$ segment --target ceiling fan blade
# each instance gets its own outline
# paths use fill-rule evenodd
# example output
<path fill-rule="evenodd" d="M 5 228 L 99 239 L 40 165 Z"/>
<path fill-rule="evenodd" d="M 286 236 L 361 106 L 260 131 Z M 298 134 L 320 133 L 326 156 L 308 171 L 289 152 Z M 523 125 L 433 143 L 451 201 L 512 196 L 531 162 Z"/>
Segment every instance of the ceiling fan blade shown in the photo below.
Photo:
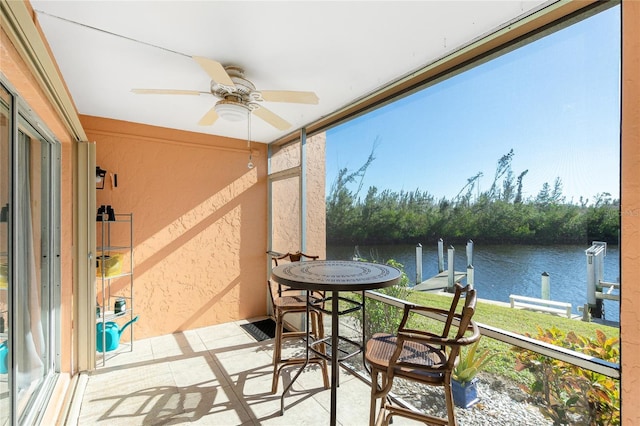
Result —
<path fill-rule="evenodd" d="M 204 57 L 193 56 L 193 58 L 205 71 L 215 83 L 231 88 L 235 88 L 234 84 L 222 65 L 218 62 Z"/>
<path fill-rule="evenodd" d="M 260 107 L 256 109 L 252 112 L 254 114 L 276 128 L 280 130 L 286 130 L 291 127 L 291 124 L 286 121 L 271 111 L 267 109 L 262 106 L 258 106 Z"/>
<path fill-rule="evenodd" d="M 212 107 L 200 120 L 197 125 L 204 126 L 210 126 L 214 124 L 218 118 L 218 115 L 216 111 L 215 112 L 215 107 Z"/>
<path fill-rule="evenodd" d="M 158 94 L 181 95 L 190 95 L 211 94 L 208 92 L 204 92 L 191 90 L 161 89 L 132 89 L 131 92 L 138 94 Z"/>
<path fill-rule="evenodd" d="M 276 102 L 298 103 L 303 104 L 318 104 L 319 100 L 317 96 L 314 92 L 292 91 L 280 91 L 266 90 L 264 91 L 260 91 L 263 100 L 267 101 Z"/>

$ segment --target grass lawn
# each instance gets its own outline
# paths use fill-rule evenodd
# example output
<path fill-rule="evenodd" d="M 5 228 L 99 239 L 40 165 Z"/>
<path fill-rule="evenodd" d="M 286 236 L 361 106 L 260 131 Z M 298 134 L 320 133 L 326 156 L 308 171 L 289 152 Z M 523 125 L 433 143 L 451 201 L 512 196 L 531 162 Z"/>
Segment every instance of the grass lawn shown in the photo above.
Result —
<path fill-rule="evenodd" d="M 600 330 L 608 337 L 619 337 L 619 328 L 572 319 L 565 318 L 551 314 L 527 311 L 480 300 L 479 299 L 474 317 L 475 322 L 492 326 L 523 335 L 528 333 L 535 337 L 538 333 L 538 328 L 549 329 L 554 326 L 566 333 L 572 331 L 581 336 L 592 338 L 596 337 L 596 330 Z M 515 370 L 515 353 L 511 350 L 512 346 L 483 336 L 479 345 L 479 350 L 486 349 L 495 354 L 492 360 L 485 368 L 485 372 L 503 376 L 522 383 L 527 383 L 530 379 L 529 375 Z M 441 294 L 410 291 L 408 301 L 425 306 L 446 309 L 450 307 L 450 296 Z"/>

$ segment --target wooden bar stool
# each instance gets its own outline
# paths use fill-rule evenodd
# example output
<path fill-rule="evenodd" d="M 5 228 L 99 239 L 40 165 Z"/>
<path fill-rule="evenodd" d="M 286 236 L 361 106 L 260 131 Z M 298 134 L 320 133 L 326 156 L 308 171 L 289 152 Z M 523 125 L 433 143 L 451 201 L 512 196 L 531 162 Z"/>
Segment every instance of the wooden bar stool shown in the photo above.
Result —
<path fill-rule="evenodd" d="M 276 393 L 280 374 L 283 368 L 290 365 L 298 365 L 306 363 L 305 357 L 299 358 L 295 357 L 282 359 L 282 346 L 285 339 L 306 337 L 306 331 L 285 331 L 284 322 L 285 316 L 289 314 L 306 314 L 307 295 L 298 290 L 293 290 L 269 279 L 268 284 L 268 290 L 271 298 L 276 325 L 273 355 L 273 370 L 272 393 Z M 311 325 L 310 335 L 316 340 L 324 338 L 324 328 L 321 313 L 311 308 L 309 318 Z M 303 259 L 316 260 L 320 256 L 309 255 L 299 252 L 280 255 L 271 254 L 274 265 L 278 266 L 278 260 L 287 259 L 291 262 L 297 262 Z M 319 357 L 309 358 L 309 363 L 317 364 L 321 367 L 325 389 L 330 387 L 329 383 L 326 359 Z M 324 292 L 314 292 L 308 295 L 313 306 L 322 308 L 324 304 Z"/>

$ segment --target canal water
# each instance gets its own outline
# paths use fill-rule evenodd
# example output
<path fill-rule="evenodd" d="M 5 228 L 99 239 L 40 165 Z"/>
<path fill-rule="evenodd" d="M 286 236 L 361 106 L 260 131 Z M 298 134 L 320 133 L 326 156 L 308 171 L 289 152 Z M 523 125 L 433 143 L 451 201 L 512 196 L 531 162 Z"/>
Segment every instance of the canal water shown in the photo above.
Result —
<path fill-rule="evenodd" d="M 475 244 L 473 252 L 474 284 L 480 298 L 494 300 L 508 303 L 510 294 L 541 298 L 541 277 L 545 271 L 550 277 L 550 300 L 571 303 L 574 314 L 579 315 L 578 306 L 583 306 L 587 301 L 587 258 L 585 252 L 590 246 L 572 245 L 535 246 L 525 245 L 494 245 L 484 246 Z M 382 262 L 393 259 L 402 264 L 412 287 L 416 280 L 416 247 L 411 245 L 383 245 L 379 246 L 357 246 L 361 258 Z M 608 245 L 604 262 L 604 280 L 608 282 L 618 282 L 620 274 L 619 246 Z M 437 244 L 422 247 L 422 279 L 425 280 L 438 274 L 438 263 Z M 350 259 L 354 256 L 355 246 L 331 246 L 327 245 L 327 259 Z M 467 263 L 465 245 L 455 246 L 454 266 L 456 271 L 465 272 Z M 619 322 L 619 301 L 604 301 L 605 319 L 612 321 Z M 444 252 L 445 271 L 447 267 L 447 247 L 445 243 Z"/>

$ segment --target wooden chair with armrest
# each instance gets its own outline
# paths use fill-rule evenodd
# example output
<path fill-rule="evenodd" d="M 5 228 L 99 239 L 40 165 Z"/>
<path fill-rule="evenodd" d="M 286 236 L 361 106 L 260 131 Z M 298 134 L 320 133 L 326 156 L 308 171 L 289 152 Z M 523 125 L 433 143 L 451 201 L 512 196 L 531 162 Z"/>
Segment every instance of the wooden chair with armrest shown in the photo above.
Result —
<path fill-rule="evenodd" d="M 307 296 L 299 290 L 295 290 L 269 279 L 268 288 L 272 303 L 274 319 L 276 323 L 276 329 L 273 354 L 273 370 L 272 393 L 276 393 L 280 374 L 283 368 L 287 366 L 305 363 L 306 358 L 290 358 L 282 359 L 282 347 L 285 339 L 306 337 L 306 330 L 285 331 L 285 316 L 291 314 L 302 314 L 306 313 Z M 311 324 L 310 335 L 315 339 L 324 339 L 324 329 L 321 312 L 310 310 L 310 319 Z M 297 252 L 278 255 L 271 253 L 274 266 L 278 266 L 278 260 L 285 260 L 296 262 L 303 260 L 317 260 L 319 256 Z M 309 362 L 318 364 L 322 370 L 324 387 L 329 389 L 329 383 L 326 360 L 318 357 L 309 358 Z M 312 304 L 318 307 L 324 307 L 324 292 L 314 292 L 309 294 Z"/>
<path fill-rule="evenodd" d="M 457 425 L 451 386 L 451 376 L 457 362 L 461 347 L 476 342 L 480 337 L 479 329 L 472 320 L 477 299 L 476 290 L 456 284 L 455 291 L 449 311 L 406 304 L 397 335 L 382 333 L 375 334 L 367 343 L 365 357 L 371 368 L 372 380 L 370 416 L 370 425 L 388 424 L 392 416 L 398 415 L 434 425 Z M 430 385 L 443 387 L 447 413 L 447 418 L 439 418 L 405 408 L 391 402 L 387 397 L 395 379 L 403 379 Z M 444 321 L 441 334 L 437 334 L 422 329 L 410 328 L 409 319 L 417 314 L 426 314 L 433 317 L 439 317 Z M 381 405 L 376 417 L 377 399 L 381 399 Z M 460 303 L 464 296 L 464 300 L 460 312 L 456 312 Z M 382 381 L 378 387 L 378 375 Z"/>

